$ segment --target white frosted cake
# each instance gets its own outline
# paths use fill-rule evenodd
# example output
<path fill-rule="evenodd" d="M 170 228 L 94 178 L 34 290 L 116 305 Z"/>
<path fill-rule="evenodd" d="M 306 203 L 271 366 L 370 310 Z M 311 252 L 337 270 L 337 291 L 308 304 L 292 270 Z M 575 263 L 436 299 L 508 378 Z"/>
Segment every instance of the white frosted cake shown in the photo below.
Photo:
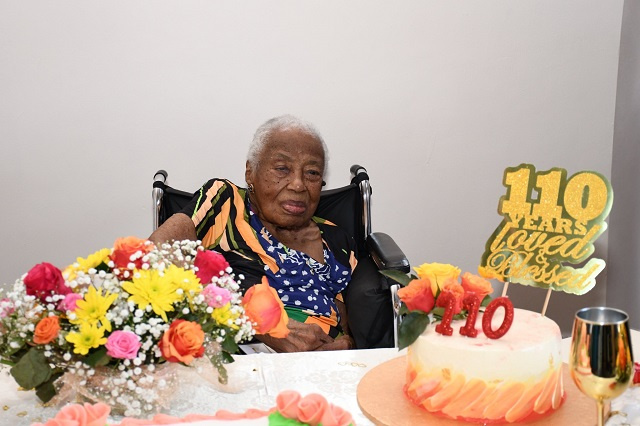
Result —
<path fill-rule="evenodd" d="M 458 330 L 465 324 L 464 320 L 452 321 L 453 336 L 445 336 L 435 332 L 435 325 L 428 326 L 424 333 L 408 348 L 405 392 L 411 401 L 432 413 L 459 420 L 485 422 L 514 422 L 532 419 L 546 415 L 559 407 L 564 397 L 562 377 L 561 334 L 558 325 L 552 320 L 537 313 L 515 308 L 512 326 L 505 335 L 497 339 L 489 339 L 482 331 L 482 314 L 478 313 L 477 325 L 478 333 L 477 338 L 470 338 L 459 334 Z M 499 309 L 492 320 L 492 329 L 497 329 L 502 322 L 505 310 Z"/>

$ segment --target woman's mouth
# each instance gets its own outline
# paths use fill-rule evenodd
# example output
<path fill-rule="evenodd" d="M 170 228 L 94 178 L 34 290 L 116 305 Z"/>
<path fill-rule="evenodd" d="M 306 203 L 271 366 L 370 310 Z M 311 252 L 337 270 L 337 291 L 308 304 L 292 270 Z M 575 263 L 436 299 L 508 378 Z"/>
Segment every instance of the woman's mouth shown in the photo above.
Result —
<path fill-rule="evenodd" d="M 290 214 L 297 215 L 303 214 L 306 210 L 307 208 L 305 203 L 303 202 L 291 201 L 287 201 L 282 204 L 282 208 L 288 213 Z"/>

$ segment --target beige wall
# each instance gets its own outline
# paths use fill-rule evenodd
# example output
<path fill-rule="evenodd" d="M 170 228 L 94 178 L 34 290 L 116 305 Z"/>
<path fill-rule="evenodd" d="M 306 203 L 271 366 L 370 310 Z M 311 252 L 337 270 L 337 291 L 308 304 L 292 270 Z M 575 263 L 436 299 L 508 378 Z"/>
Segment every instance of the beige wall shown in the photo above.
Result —
<path fill-rule="evenodd" d="M 610 177 L 623 1 L 579 0 L 350 2 L 328 1 L 112 1 L 20 2 L 0 0 L 0 169 L 2 209 L 0 216 L 0 281 L 10 282 L 37 262 L 46 261 L 63 266 L 126 235 L 147 236 L 151 230 L 150 180 L 157 168 L 166 168 L 175 187 L 194 190 L 208 177 L 223 176 L 242 183 L 246 146 L 258 124 L 272 116 L 290 112 L 317 123 L 331 150 L 329 188 L 345 184 L 351 164 L 360 163 L 369 169 L 373 185 L 374 229 L 392 234 L 414 264 L 445 261 L 475 271 L 486 241 L 500 221 L 497 211 L 498 198 L 506 192 L 500 181 L 505 168 L 527 162 L 542 170 L 557 166 L 569 171 L 596 170 Z M 577 307 L 604 301 L 606 280 L 604 273 L 595 291 L 584 297 L 553 295 L 549 313 L 566 330 Z M 513 289 L 516 305 L 540 310 L 545 292 L 533 289 Z M 598 242 L 596 256 L 607 258 L 607 233 Z"/>

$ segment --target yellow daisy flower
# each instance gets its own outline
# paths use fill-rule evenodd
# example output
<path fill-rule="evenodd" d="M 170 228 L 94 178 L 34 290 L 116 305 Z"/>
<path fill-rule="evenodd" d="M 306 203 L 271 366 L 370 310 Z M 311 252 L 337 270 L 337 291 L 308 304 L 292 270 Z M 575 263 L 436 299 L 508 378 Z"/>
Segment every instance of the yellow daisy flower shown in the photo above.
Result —
<path fill-rule="evenodd" d="M 112 330 L 110 321 L 106 318 L 106 314 L 118 295 L 107 292 L 103 297 L 102 289 L 98 290 L 93 286 L 89 286 L 88 290 L 83 299 L 76 302 L 76 309 L 74 310 L 75 318 L 69 322 L 76 324 L 88 323 L 94 325 L 101 325 L 108 331 Z"/>
<path fill-rule="evenodd" d="M 234 321 L 239 317 L 238 313 L 231 312 L 231 303 L 228 303 L 223 306 L 219 308 L 214 309 L 211 315 L 216 322 L 221 325 L 230 327 L 234 329 L 238 329 L 240 327 Z"/>
<path fill-rule="evenodd" d="M 191 301 L 193 296 L 196 295 L 202 291 L 202 286 L 198 278 L 192 270 L 185 270 L 172 264 L 167 269 L 164 273 L 164 279 L 172 283 L 176 289 L 179 288 L 183 290 L 186 297 Z"/>
<path fill-rule="evenodd" d="M 84 258 L 78 257 L 75 263 L 68 266 L 63 272 L 63 276 L 70 281 L 76 278 L 78 272 L 87 272 L 93 268 L 97 268 L 100 264 L 108 262 L 108 259 L 111 252 L 111 249 L 104 248 Z"/>
<path fill-rule="evenodd" d="M 93 348 L 97 348 L 107 342 L 107 338 L 103 336 L 105 329 L 95 324 L 85 323 L 80 324 L 79 332 L 71 332 L 64 338 L 75 346 L 73 352 L 82 355 L 87 355 L 89 350 Z"/>
<path fill-rule="evenodd" d="M 134 276 L 132 281 L 123 283 L 122 288 L 131 295 L 128 299 L 128 301 L 135 303 L 139 309 L 145 309 L 150 304 L 155 313 L 163 318 L 164 322 L 168 322 L 166 311 L 174 311 L 173 304 L 182 298 L 176 291 L 177 287 L 166 275 L 162 276 L 155 270 L 140 270 Z"/>

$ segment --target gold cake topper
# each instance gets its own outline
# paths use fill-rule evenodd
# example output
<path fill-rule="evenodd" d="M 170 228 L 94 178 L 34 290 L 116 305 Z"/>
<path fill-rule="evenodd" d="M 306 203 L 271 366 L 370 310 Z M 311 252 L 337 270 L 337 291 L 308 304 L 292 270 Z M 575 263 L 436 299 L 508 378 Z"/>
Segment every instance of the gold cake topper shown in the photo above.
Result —
<path fill-rule="evenodd" d="M 537 172 L 532 164 L 521 164 L 520 166 L 505 169 L 503 183 L 507 188 L 506 194 L 499 199 L 498 213 L 505 217 L 486 243 L 485 251 L 482 257 L 480 270 L 483 275 L 503 281 L 516 283 L 575 294 L 584 294 L 595 286 L 595 278 L 605 267 L 605 260 L 593 258 L 584 263 L 594 251 L 594 241 L 606 230 L 607 224 L 605 220 L 610 211 L 613 200 L 613 191 L 607 179 L 597 172 L 585 171 L 576 173 L 569 178 L 565 169 L 553 168 L 547 171 Z M 583 264 L 577 267 L 567 265 Z"/>

